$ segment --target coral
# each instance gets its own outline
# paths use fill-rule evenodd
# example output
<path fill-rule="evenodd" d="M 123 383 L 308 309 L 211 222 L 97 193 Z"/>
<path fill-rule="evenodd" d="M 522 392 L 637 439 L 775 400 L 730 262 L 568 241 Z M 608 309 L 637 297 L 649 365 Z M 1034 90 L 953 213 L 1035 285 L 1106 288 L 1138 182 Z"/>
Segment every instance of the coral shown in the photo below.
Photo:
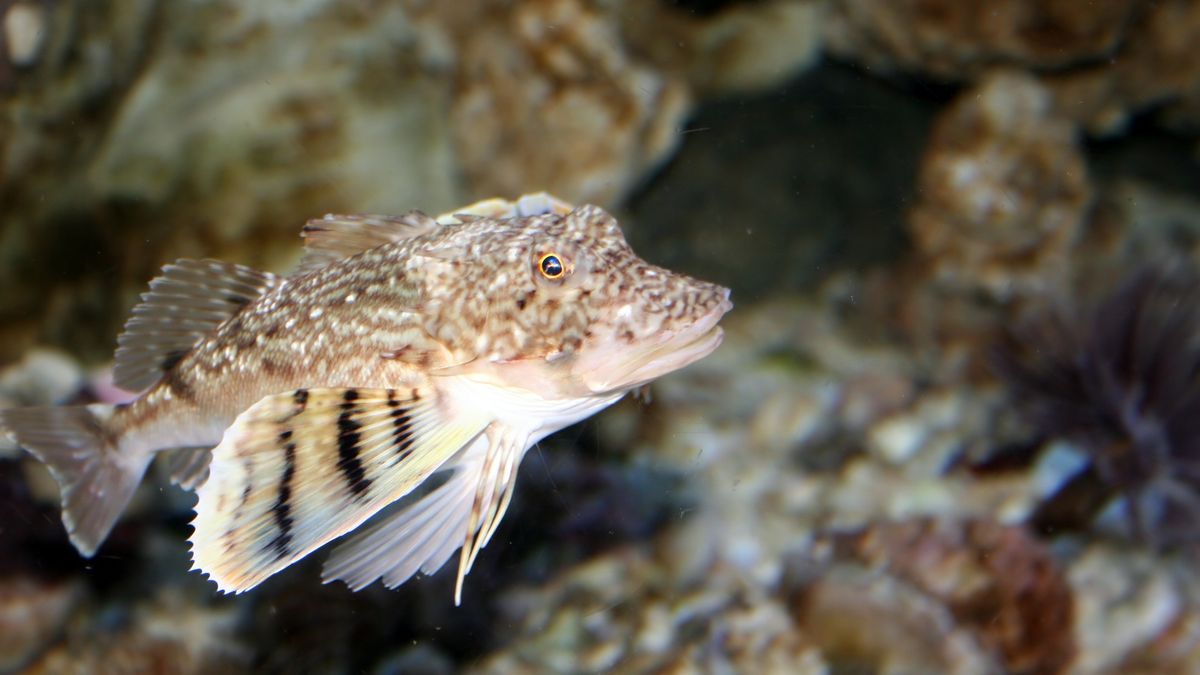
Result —
<path fill-rule="evenodd" d="M 1200 534 L 1200 351 L 1194 337 L 1200 332 L 1200 272 L 1180 262 L 1135 270 L 1110 294 L 1089 311 L 1073 305 L 1046 308 L 1017 325 L 996 352 L 996 366 L 1017 404 L 1040 438 L 1063 438 L 1077 445 L 1088 456 L 1088 467 L 1059 493 L 1077 503 L 1098 489 L 1100 498 L 1086 499 L 1081 516 L 1091 516 L 1112 497 L 1123 495 L 1133 533 L 1157 545 L 1194 541 Z M 1036 517 L 1044 528 L 1070 524 L 1053 516 L 1053 508 Z"/>
<path fill-rule="evenodd" d="M 1085 161 L 1075 139 L 1074 127 L 1056 111 L 1050 93 L 1032 77 L 1014 73 L 996 73 L 962 95 L 938 117 L 918 178 L 919 200 L 909 219 L 917 249 L 938 276 L 958 286 L 979 287 L 999 297 L 1040 291 L 1064 270 L 1064 262 L 1092 199 Z"/>

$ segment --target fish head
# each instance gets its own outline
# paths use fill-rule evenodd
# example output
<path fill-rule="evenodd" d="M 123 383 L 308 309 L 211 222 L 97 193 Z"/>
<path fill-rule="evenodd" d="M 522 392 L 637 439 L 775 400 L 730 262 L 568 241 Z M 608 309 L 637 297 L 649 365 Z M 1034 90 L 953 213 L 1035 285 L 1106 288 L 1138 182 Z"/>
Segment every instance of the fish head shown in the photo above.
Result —
<path fill-rule="evenodd" d="M 469 256 L 479 262 L 478 276 L 469 283 L 475 308 L 465 312 L 473 318 L 474 354 L 505 380 L 533 389 L 557 392 L 558 396 L 589 397 L 609 395 L 633 389 L 709 354 L 721 343 L 720 318 L 732 308 L 728 289 L 650 264 L 635 254 L 626 241 L 615 218 L 597 206 L 585 205 L 566 213 L 504 220 L 480 220 L 463 225 L 483 228 L 470 240 L 479 244 L 490 240 L 489 251 L 479 250 Z"/>

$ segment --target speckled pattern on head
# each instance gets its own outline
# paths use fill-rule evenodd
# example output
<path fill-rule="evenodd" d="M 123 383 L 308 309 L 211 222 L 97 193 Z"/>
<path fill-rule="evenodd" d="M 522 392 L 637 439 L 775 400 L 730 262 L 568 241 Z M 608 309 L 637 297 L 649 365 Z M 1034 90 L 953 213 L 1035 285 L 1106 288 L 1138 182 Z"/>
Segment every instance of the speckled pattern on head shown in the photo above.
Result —
<path fill-rule="evenodd" d="M 424 247 L 439 259 L 440 264 L 410 264 L 410 273 L 419 281 L 428 310 L 425 328 L 427 334 L 462 357 L 478 357 L 496 361 L 547 357 L 579 351 L 589 337 L 614 337 L 629 342 L 655 333 L 687 327 L 725 301 L 727 290 L 656 267 L 639 258 L 627 244 L 615 219 L 598 206 L 583 206 L 564 216 L 553 214 L 503 220 L 479 219 L 438 231 L 427 241 L 411 241 L 414 251 Z M 537 267 L 545 255 L 557 255 L 565 269 L 561 279 L 547 279 Z"/>

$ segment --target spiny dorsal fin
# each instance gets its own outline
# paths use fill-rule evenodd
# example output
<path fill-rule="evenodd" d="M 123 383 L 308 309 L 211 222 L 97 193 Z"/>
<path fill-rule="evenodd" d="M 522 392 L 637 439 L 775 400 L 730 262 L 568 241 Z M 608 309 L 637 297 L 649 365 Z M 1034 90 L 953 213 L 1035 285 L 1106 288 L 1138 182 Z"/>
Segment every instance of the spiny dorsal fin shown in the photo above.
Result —
<path fill-rule="evenodd" d="M 141 295 L 141 302 L 135 307 L 120 336 L 115 356 L 114 383 L 127 391 L 140 391 L 154 384 L 182 358 L 196 343 L 245 306 L 283 281 L 277 276 L 240 265 L 212 260 L 181 259 L 164 267 L 162 275 L 150 281 L 149 290 Z"/>
<path fill-rule="evenodd" d="M 305 253 L 297 269 L 297 274 L 303 274 L 323 267 L 330 263 L 381 245 L 401 241 L 430 232 L 440 226 L 435 220 L 417 210 L 400 216 L 374 215 L 346 215 L 328 214 L 322 218 L 309 220 L 302 230 L 305 246 Z"/>
<path fill-rule="evenodd" d="M 194 567 L 208 574 L 223 591 L 238 593 L 249 589 L 333 539 L 352 530 L 382 508 L 407 494 L 481 433 L 488 422 L 477 413 L 462 410 L 451 419 L 431 386 L 400 390 L 372 389 L 313 389 L 268 396 L 240 415 L 214 450 L 208 479 L 200 489 L 191 541 Z"/>

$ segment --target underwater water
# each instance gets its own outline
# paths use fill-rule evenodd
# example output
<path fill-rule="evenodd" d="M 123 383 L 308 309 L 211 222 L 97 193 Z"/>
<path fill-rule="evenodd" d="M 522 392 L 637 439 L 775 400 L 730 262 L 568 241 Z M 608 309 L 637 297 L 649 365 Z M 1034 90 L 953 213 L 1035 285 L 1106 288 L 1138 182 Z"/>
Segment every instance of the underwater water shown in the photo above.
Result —
<path fill-rule="evenodd" d="M 1200 0 L 1047 3 L 1034 0 L 586 0 L 89 2 L 0 0 L 0 412 L 0 533 L 0 673 L 1155 673 L 1200 673 L 1200 52 Z M 334 572 L 360 530 L 396 533 L 371 559 L 401 566 L 398 551 L 419 550 L 437 564 L 409 578 Z M 124 506 L 93 457 L 89 428 L 111 457 L 156 457 Z M 457 593 L 459 556 L 474 498 L 502 513 Z M 408 214 L 414 210 L 445 219 L 321 220 L 327 214 Z M 176 259 L 216 259 L 248 268 L 191 266 L 163 272 Z M 98 417 L 18 412 L 90 405 Z M 476 454 L 499 447 L 500 453 L 494 483 Z M 411 473 L 420 487 L 372 491 Z M 146 409 L 120 429 L 104 415 Z M 59 482 L 75 482 L 66 524 Z M 461 501 L 429 501 L 464 485 Z M 472 389 L 465 374 L 503 384 Z"/>

